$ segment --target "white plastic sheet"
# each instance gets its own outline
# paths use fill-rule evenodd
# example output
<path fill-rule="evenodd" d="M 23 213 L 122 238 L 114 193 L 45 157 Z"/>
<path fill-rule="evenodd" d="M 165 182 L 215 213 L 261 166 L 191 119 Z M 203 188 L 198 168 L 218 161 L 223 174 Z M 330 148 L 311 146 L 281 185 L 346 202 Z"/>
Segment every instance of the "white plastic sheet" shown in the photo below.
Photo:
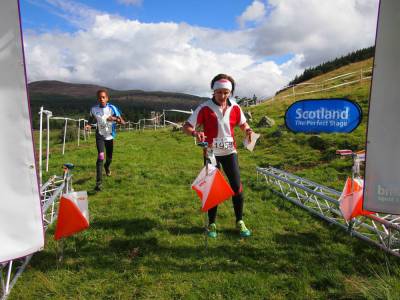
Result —
<path fill-rule="evenodd" d="M 395 214 L 400 214 L 400 161 L 399 157 L 400 149 L 400 93 L 399 89 L 400 83 L 400 41 L 399 37 L 400 19 L 400 0 L 381 0 L 380 6 L 374 65 L 368 126 L 365 185 L 364 208 L 371 211 Z"/>
<path fill-rule="evenodd" d="M 0 150 L 0 263 L 33 253 L 41 249 L 44 244 L 44 236 L 40 203 L 39 189 L 34 156 L 33 143 L 26 86 L 18 4 L 18 0 L 1 0 L 0 5 L 0 101 L 2 109 L 1 119 L 2 123 Z"/>

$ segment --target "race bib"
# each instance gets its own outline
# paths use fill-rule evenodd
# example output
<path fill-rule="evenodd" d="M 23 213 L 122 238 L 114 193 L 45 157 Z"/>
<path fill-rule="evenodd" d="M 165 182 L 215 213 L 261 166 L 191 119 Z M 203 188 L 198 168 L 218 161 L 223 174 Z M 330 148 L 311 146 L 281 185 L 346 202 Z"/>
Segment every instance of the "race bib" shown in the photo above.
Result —
<path fill-rule="evenodd" d="M 98 122 L 97 123 L 99 128 L 99 133 L 104 136 L 111 134 L 112 128 L 112 123 L 107 121 L 105 118 L 98 118 Z"/>
<path fill-rule="evenodd" d="M 213 141 L 213 147 L 214 149 L 225 150 L 233 150 L 234 148 L 234 142 L 233 137 L 225 137 L 221 138 L 214 138 Z"/>

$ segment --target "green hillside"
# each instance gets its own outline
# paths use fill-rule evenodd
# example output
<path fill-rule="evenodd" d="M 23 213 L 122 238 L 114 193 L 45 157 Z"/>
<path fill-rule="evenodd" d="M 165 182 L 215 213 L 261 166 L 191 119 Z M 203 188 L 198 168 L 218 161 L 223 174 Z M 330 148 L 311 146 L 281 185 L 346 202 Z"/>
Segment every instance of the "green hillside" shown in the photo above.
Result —
<path fill-rule="evenodd" d="M 256 157 L 257 164 L 261 166 L 270 165 L 307 178 L 336 189 L 340 191 L 345 178 L 351 174 L 351 161 L 338 158 L 334 152 L 338 149 L 350 149 L 354 151 L 365 149 L 366 131 L 370 86 L 370 78 L 360 82 L 321 92 L 297 95 L 316 88 L 315 85 L 311 88 L 305 85 L 295 87 L 295 96 L 292 96 L 293 90 L 289 89 L 269 100 L 259 105 L 247 108 L 251 112 L 253 117 L 252 126 L 262 134 Z M 357 102 L 362 109 L 363 117 L 361 124 L 356 130 L 349 134 L 330 134 L 310 135 L 300 133 L 296 134 L 287 130 L 284 119 L 285 111 L 293 102 L 303 99 L 338 98 L 342 97 Z M 360 70 L 366 70 L 364 76 L 372 74 L 369 70 L 373 64 L 371 59 L 343 67 L 312 79 L 307 83 L 322 83 L 328 79 L 357 71 L 357 77 Z M 263 116 L 267 116 L 275 120 L 276 125 L 271 128 L 257 128 L 257 124 Z M 330 87 L 345 82 L 344 78 L 340 78 L 328 81 Z"/>
<path fill-rule="evenodd" d="M 49 174 L 59 173 L 62 162 L 74 162 L 74 190 L 89 190 L 91 228 L 64 242 L 64 261 L 58 262 L 59 249 L 52 236 L 54 228 L 49 229 L 45 249 L 34 256 L 28 268 L 13 290 L 10 299 L 399 299 L 400 295 L 398 259 L 346 234 L 341 230 L 284 201 L 270 191 L 262 181 L 257 181 L 255 167 L 270 164 L 340 190 L 346 176 L 350 174 L 351 161 L 336 158 L 334 151 L 340 148 L 360 149 L 364 148 L 369 84 L 367 80 L 323 95 L 311 95 L 307 98 L 344 96 L 359 103 L 365 113 L 362 125 L 354 133 L 314 136 L 290 133 L 282 126 L 285 108 L 295 99 L 274 100 L 249 109 L 253 114 L 253 129 L 263 135 L 254 152 L 238 149 L 245 195 L 245 221 L 254 233 L 250 239 L 240 239 L 234 228 L 234 214 L 230 200 L 220 206 L 217 220 L 219 235 L 205 250 L 203 230 L 204 215 L 200 213 L 200 201 L 189 186 L 202 167 L 201 149 L 195 146 L 192 138 L 171 130 L 121 132 L 116 140 L 112 177 L 106 178 L 103 192 L 93 193 L 96 153 L 93 136 L 79 147 L 69 142 L 64 158 L 60 155 L 61 147 L 54 136 Z M 272 129 L 258 128 L 255 124 L 265 115 L 274 118 L 277 123 Z"/>

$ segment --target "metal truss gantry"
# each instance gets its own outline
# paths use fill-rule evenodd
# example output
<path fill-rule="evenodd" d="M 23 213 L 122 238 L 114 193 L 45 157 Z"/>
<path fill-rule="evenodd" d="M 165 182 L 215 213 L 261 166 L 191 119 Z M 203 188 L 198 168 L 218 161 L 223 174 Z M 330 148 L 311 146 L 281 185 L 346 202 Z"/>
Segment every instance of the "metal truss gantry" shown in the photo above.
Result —
<path fill-rule="evenodd" d="M 284 171 L 271 167 L 262 168 L 257 166 L 257 179 L 263 178 L 269 184 L 271 189 L 287 200 L 301 207 L 316 216 L 320 217 L 328 222 L 336 225 L 343 229 L 351 235 L 372 244 L 393 255 L 400 257 L 400 216 L 396 215 L 375 213 L 370 215 L 354 218 L 349 222 L 344 219 L 339 208 L 339 198 L 341 193 L 335 190 Z"/>
<path fill-rule="evenodd" d="M 70 174 L 68 165 L 64 165 L 64 172 L 63 176 L 53 176 L 40 188 L 42 211 L 44 231 L 56 220 L 57 216 L 59 200 L 62 194 L 73 191 L 72 186 L 72 174 Z M 33 254 L 24 257 L 5 262 L 0 265 L 0 299 L 3 300 L 7 299 L 13 287 L 25 269 L 33 255 Z"/>

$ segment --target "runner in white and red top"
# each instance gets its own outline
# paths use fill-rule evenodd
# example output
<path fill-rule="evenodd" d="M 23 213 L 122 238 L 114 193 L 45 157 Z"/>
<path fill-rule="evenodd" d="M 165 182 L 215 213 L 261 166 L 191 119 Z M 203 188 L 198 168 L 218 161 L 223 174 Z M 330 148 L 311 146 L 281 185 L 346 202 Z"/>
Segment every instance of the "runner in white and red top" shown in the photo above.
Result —
<path fill-rule="evenodd" d="M 252 234 L 246 227 L 243 221 L 243 197 L 236 147 L 236 142 L 234 136 L 234 127 L 239 126 L 246 134 L 249 140 L 252 131 L 247 123 L 244 115 L 239 105 L 229 98 L 233 93 L 235 85 L 233 78 L 225 74 L 218 74 L 211 82 L 211 87 L 213 91 L 213 98 L 198 106 L 183 127 L 184 132 L 195 137 L 200 142 L 207 142 L 215 157 L 218 169 L 222 167 L 235 194 L 232 198 L 236 219 L 236 223 L 242 237 L 247 237 Z M 217 212 L 217 206 L 208 211 L 209 224 L 208 235 L 214 238 L 217 236 L 215 223 Z"/>
<path fill-rule="evenodd" d="M 198 126 L 203 126 L 205 136 L 205 140 L 211 147 L 216 156 L 222 156 L 236 153 L 236 143 L 234 137 L 234 127 L 237 125 L 242 125 L 246 123 L 246 119 L 239 105 L 233 101 L 228 99 L 227 107 L 225 112 L 215 99 L 211 99 L 200 105 L 192 114 L 187 121 L 194 129 Z"/>

